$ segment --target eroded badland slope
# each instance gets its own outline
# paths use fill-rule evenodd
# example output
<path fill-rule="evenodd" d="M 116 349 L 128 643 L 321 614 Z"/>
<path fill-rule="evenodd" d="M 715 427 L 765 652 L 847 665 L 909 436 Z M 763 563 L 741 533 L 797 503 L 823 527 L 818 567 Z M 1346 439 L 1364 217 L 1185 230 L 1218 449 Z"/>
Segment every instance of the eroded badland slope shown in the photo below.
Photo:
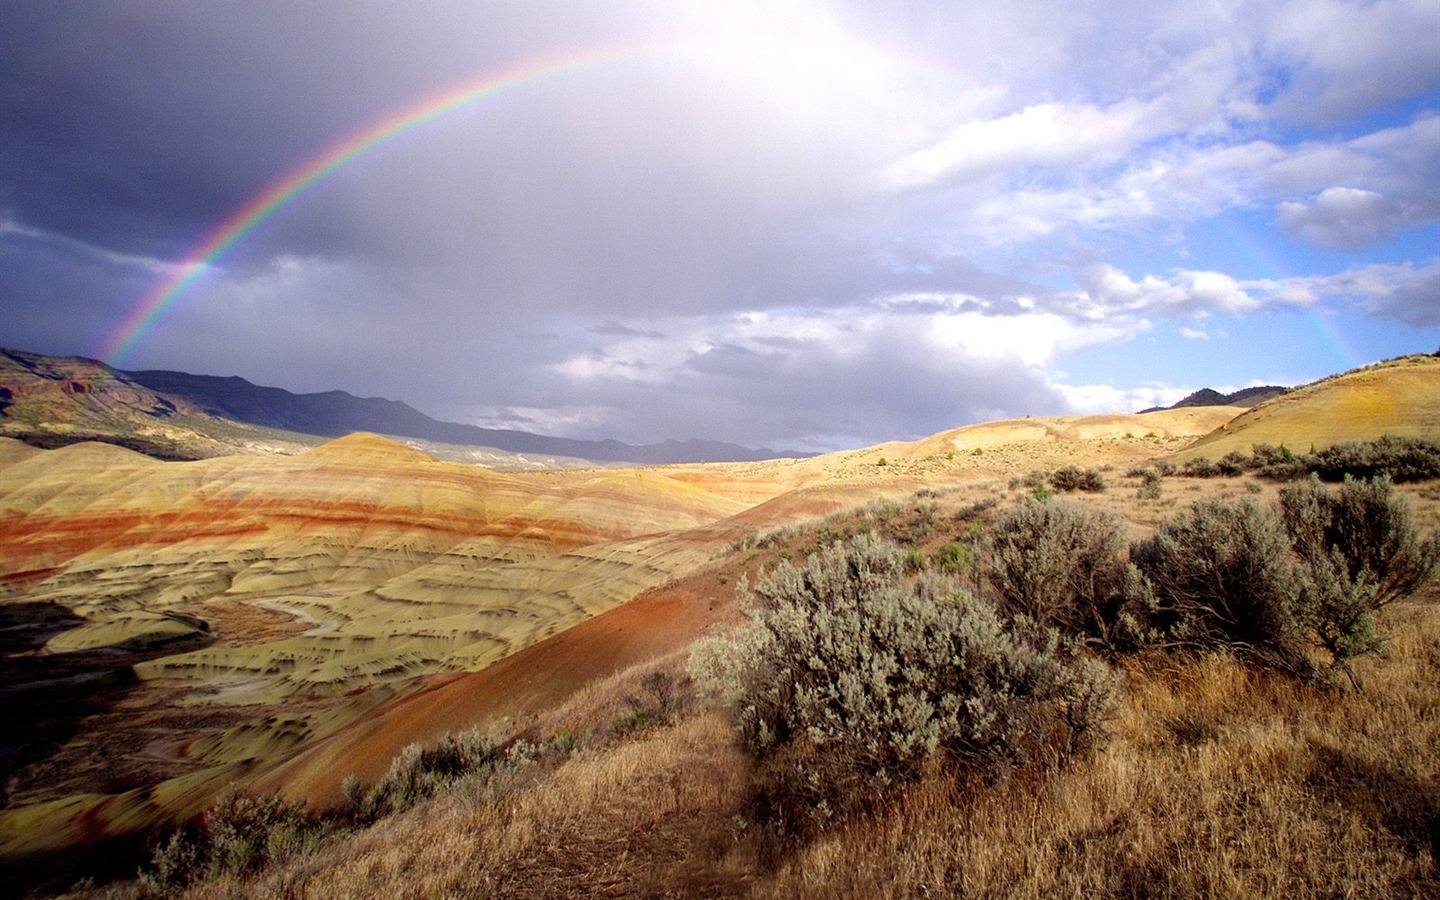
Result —
<path fill-rule="evenodd" d="M 711 623 L 735 616 L 734 546 L 754 536 L 921 489 L 945 492 L 953 504 L 1023 496 L 1017 477 L 1067 466 L 1095 468 L 1116 485 L 1129 468 L 1179 454 L 1204 435 L 1211 456 L 1220 437 L 1270 434 L 1241 420 L 1281 421 L 1291 447 L 1336 440 L 1334 386 L 1365 385 L 1368 415 L 1344 435 L 1438 434 L 1435 365 L 1419 360 L 1339 378 L 1255 408 L 1183 408 L 1140 415 L 1022 419 L 963 427 L 929 437 L 804 460 L 504 474 L 444 461 L 371 435 L 352 435 L 289 458 L 224 457 L 190 462 L 161 462 L 111 446 L 83 444 L 47 451 L 0 439 L 0 696 L 21 712 L 4 748 L 5 808 L 0 813 L 0 854 L 8 864 L 68 872 L 81 851 L 113 838 L 138 837 L 196 814 L 232 781 L 325 805 L 338 801 L 340 780 L 351 773 L 373 781 L 406 744 L 475 725 L 489 728 L 535 718 L 617 672 L 680 651 Z M 1137 501 L 1114 490 L 1093 500 L 1145 530 L 1165 515 L 1175 499 Z"/>

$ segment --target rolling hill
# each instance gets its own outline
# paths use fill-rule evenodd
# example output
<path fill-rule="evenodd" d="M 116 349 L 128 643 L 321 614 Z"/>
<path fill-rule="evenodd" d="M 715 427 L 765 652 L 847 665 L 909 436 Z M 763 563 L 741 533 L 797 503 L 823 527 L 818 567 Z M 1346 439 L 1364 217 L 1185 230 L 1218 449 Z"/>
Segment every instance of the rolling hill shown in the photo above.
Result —
<path fill-rule="evenodd" d="M 405 745 L 471 726 L 511 731 L 572 701 L 619 672 L 673 658 L 709 625 L 736 617 L 735 583 L 768 537 L 877 501 L 925 497 L 933 517 L 1030 495 L 1024 475 L 1070 465 L 1100 469 L 1113 489 L 1087 502 L 1124 517 L 1133 534 L 1152 528 L 1174 500 L 1136 500 L 1121 472 L 1154 460 L 1220 452 L 1261 440 L 1298 447 L 1390 433 L 1440 437 L 1440 359 L 1411 357 L 1324 380 L 1254 407 L 1187 407 L 1144 414 L 1020 419 L 965 426 L 922 439 L 809 458 L 654 467 L 500 472 L 443 460 L 375 434 L 357 433 L 287 453 L 164 462 L 114 445 L 84 442 L 47 450 L 0 437 L 0 693 L 14 724 L 0 750 L 5 796 L 0 815 L 0 865 L 62 872 L 117 841 L 125 854 L 146 835 L 195 815 L 232 781 L 330 806 L 348 773 L 372 782 Z M 214 416 L 193 398 L 157 390 L 118 372 L 105 392 L 50 368 L 45 403 L 75 402 L 73 427 L 120 427 L 140 414 L 170 428 Z M 1231 489 L 1222 480 L 1166 489 L 1202 496 Z M 36 398 L 11 397 L 12 410 Z"/>
<path fill-rule="evenodd" d="M 1284 445 L 1297 452 L 1325 448 L 1337 442 L 1367 440 L 1384 434 L 1432 438 L 1440 436 L 1440 358 L 1432 356 L 1409 356 L 1368 366 L 1302 386 L 1247 410 L 1174 455 L 1178 462 L 1202 456 L 1213 460 L 1235 450 L 1248 454 L 1253 444 Z"/>

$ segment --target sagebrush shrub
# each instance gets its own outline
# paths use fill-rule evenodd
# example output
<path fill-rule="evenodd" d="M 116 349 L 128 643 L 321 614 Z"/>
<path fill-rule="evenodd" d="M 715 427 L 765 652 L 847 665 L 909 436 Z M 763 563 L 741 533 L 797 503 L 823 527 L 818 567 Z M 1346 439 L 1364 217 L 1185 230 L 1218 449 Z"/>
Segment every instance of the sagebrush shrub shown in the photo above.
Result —
<path fill-rule="evenodd" d="M 1421 538 L 1406 498 L 1396 494 L 1389 478 L 1382 476 L 1371 481 L 1348 480 L 1333 494 L 1313 479 L 1281 489 L 1279 499 L 1281 512 L 1298 554 L 1310 565 L 1334 562 L 1343 568 L 1343 575 L 1351 581 L 1370 580 L 1377 586 L 1377 605 L 1383 605 L 1416 592 L 1435 575 L 1440 563 L 1440 537 Z"/>
<path fill-rule="evenodd" d="M 446 733 L 436 744 L 427 746 L 416 744 L 407 745 L 393 761 L 387 773 L 365 793 L 356 814 L 359 819 L 368 821 L 380 816 L 403 810 L 433 795 L 438 787 L 448 781 L 495 763 L 502 757 L 494 741 L 474 729 L 457 734 Z"/>
<path fill-rule="evenodd" d="M 1233 477 L 1243 474 L 1250 466 L 1251 458 L 1241 451 L 1236 450 L 1226 453 L 1215 465 L 1221 475 Z"/>
<path fill-rule="evenodd" d="M 1049 477 L 1049 483 L 1056 491 L 1067 492 L 1079 491 L 1088 492 L 1103 492 L 1106 486 L 1100 474 L 1094 469 L 1083 469 L 1073 466 L 1067 466 L 1054 471 Z"/>
<path fill-rule="evenodd" d="M 1254 444 L 1252 448 L 1252 456 L 1248 467 L 1261 477 L 1277 481 L 1284 481 L 1304 477 L 1308 472 L 1307 458 L 1298 456 L 1282 443 L 1279 447 L 1266 444 Z"/>
<path fill-rule="evenodd" d="M 813 808 L 820 817 L 916 777 L 924 767 L 943 757 L 983 768 L 1025 762 L 1049 746 L 1083 743 L 1109 711 L 1114 682 L 1106 667 L 1074 664 L 1074 650 L 1053 631 L 1024 620 L 1009 621 L 992 604 L 965 591 L 956 579 L 931 572 L 907 579 L 904 552 L 892 544 L 863 535 L 812 554 L 803 568 L 784 562 L 746 593 L 749 624 L 727 636 L 700 643 L 691 658 L 694 678 L 726 698 L 745 744 L 758 759 L 762 816 L 783 828 L 805 821 Z"/>
<path fill-rule="evenodd" d="M 1185 477 L 1202 478 L 1208 478 L 1217 477 L 1221 474 L 1221 470 L 1217 464 L 1204 457 L 1196 457 L 1187 461 L 1180 467 L 1179 474 Z"/>
<path fill-rule="evenodd" d="M 152 868 L 142 877 L 142 883 L 153 890 L 169 891 L 226 874 L 245 875 L 270 864 L 292 858 L 313 847 L 319 839 L 304 806 L 284 800 L 279 794 L 264 796 L 249 795 L 232 788 L 226 790 L 203 816 L 198 827 L 178 831 L 152 855 Z"/>
<path fill-rule="evenodd" d="M 1290 541 L 1278 518 L 1247 497 L 1241 501 L 1200 500 L 1176 518 L 1166 521 L 1153 537 L 1131 545 L 1131 560 L 1151 585 L 1157 607 L 1157 625 L 1174 640 L 1199 646 L 1226 645 L 1288 670 L 1303 671 L 1299 585 L 1291 558 Z"/>
<path fill-rule="evenodd" d="M 1315 453 L 1307 461 L 1309 469 L 1327 481 L 1340 481 L 1346 477 L 1369 479 L 1384 476 L 1396 483 L 1409 482 L 1440 478 L 1440 442 L 1430 439 L 1385 435 L 1378 439 L 1366 442 L 1342 442 Z"/>
<path fill-rule="evenodd" d="M 1080 635 L 1112 650 L 1133 645 L 1141 636 L 1147 596 L 1139 584 L 1138 576 L 1122 557 L 1125 547 L 1119 518 L 1077 505 L 1056 500 L 1023 502 L 1015 512 L 997 522 L 988 536 L 986 575 L 1004 610 L 1021 614 L 1072 635 Z"/>
<path fill-rule="evenodd" d="M 1383 645 L 1372 614 L 1381 607 L 1414 593 L 1434 577 L 1440 565 L 1440 537 L 1421 538 L 1405 499 L 1395 493 L 1388 478 L 1381 477 L 1369 482 L 1349 480 L 1334 494 L 1314 479 L 1282 488 L 1279 497 L 1280 512 L 1295 549 L 1305 565 L 1303 586 L 1304 616 L 1317 644 L 1330 654 L 1333 666 L 1344 666 L 1352 658 L 1376 652 Z"/>

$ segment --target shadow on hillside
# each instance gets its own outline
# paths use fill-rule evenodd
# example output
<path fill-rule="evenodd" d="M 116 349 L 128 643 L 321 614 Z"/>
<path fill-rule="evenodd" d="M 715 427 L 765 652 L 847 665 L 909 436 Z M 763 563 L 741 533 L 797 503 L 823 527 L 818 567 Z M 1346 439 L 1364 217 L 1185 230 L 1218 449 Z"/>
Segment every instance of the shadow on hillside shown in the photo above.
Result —
<path fill-rule="evenodd" d="M 179 441 L 160 438 L 151 439 L 137 436 L 102 433 L 89 433 L 73 432 L 57 433 L 34 431 L 8 435 L 38 449 L 51 450 L 83 442 L 94 442 L 115 445 L 163 461 L 192 461 L 206 458 L 207 454 L 194 451 Z"/>
<path fill-rule="evenodd" d="M 176 643 L 144 653 L 109 649 L 48 653 L 42 651 L 49 639 L 85 621 L 57 603 L 20 601 L 0 605 L 0 810 L 11 806 L 22 771 L 54 756 L 77 732 L 86 718 L 109 711 L 139 685 L 132 667 L 136 662 L 176 650 Z"/>

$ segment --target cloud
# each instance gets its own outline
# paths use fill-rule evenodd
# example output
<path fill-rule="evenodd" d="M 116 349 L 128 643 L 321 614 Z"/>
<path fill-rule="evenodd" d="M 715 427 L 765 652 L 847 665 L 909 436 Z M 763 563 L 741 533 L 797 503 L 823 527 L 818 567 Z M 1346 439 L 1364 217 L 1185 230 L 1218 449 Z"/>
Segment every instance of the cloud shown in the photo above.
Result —
<path fill-rule="evenodd" d="M 1306 305 L 1314 300 L 1310 293 L 1289 289 L 1285 283 L 1271 280 L 1238 280 L 1223 272 L 1182 270 L 1166 278 L 1147 274 L 1138 281 L 1112 265 L 1100 264 L 1089 269 L 1084 276 L 1081 291 L 1063 296 L 1057 306 L 1082 319 L 1099 320 L 1120 316 L 1204 317 L 1214 313 L 1238 314 L 1253 311 L 1268 305 Z"/>
<path fill-rule="evenodd" d="M 784 428 L 794 428 L 809 448 L 844 446 L 897 437 L 919 437 L 976 419 L 1068 411 L 1067 400 L 1048 383 L 1047 367 L 1060 354 L 1130 339 L 1140 326 L 1122 328 L 1106 323 L 1077 325 L 1051 312 L 999 317 L 966 310 L 958 300 L 947 310 L 937 305 L 882 304 L 823 311 L 759 312 L 662 322 L 663 337 L 619 335 L 599 346 L 572 354 L 548 367 L 573 409 L 601 406 L 623 416 L 635 433 L 665 433 L 703 410 L 704 423 L 722 433 L 742 433 L 755 442 L 783 443 Z"/>
<path fill-rule="evenodd" d="M 1283 228 L 1296 239 L 1331 248 L 1352 249 L 1388 239 L 1395 230 L 1397 223 L 1405 218 L 1405 211 L 1400 205 L 1373 191 L 1333 186 L 1324 190 L 1311 203 L 1283 202 L 1277 206 L 1278 219 Z"/>
<path fill-rule="evenodd" d="M 1293 278 L 1294 288 L 1318 296 L 1335 297 L 1350 301 L 1368 314 L 1390 318 L 1419 327 L 1432 327 L 1440 325 L 1440 260 L 1433 260 L 1424 265 L 1404 264 L 1376 264 L 1359 267 L 1332 275 Z"/>
<path fill-rule="evenodd" d="M 1178 334 L 1183 338 L 1190 340 L 1210 340 L 1210 334 L 1206 331 L 1185 326 L 1178 327 Z"/>
<path fill-rule="evenodd" d="M 1054 385 L 1054 389 L 1063 397 L 1071 414 L 1084 415 L 1094 415 L 1110 413 L 1133 413 L 1145 409 L 1170 406 L 1192 393 L 1192 389 L 1174 387 L 1163 385 L 1150 385 L 1128 388 L 1118 388 L 1109 384 L 1070 385 L 1061 383 Z"/>
<path fill-rule="evenodd" d="M 1433 89 L 1440 80 L 1440 56 L 1434 52 L 1433 34 L 1440 33 L 1440 8 L 1427 0 L 1383 0 L 1361 4 L 1332 0 L 1294 0 L 1279 5 L 1272 23 L 1263 37 L 1268 57 L 1286 68 L 1288 85 L 1278 103 L 1285 114 L 1310 119 L 1333 120 L 1369 107 L 1382 106 Z"/>
<path fill-rule="evenodd" d="M 964 122 L 953 127 L 935 144 L 907 155 L 886 172 L 885 183 L 901 189 L 932 185 L 945 180 L 972 180 L 998 173 L 1012 174 L 1031 166 L 1059 167 L 1111 162 L 1135 143 L 1145 111 L 1143 104 L 1128 99 L 1103 109 L 1092 104 L 1068 105 L 1053 103 L 1036 104 L 997 119 Z"/>
<path fill-rule="evenodd" d="M 1131 371 L 1150 346 L 1234 329 L 1236 345 L 1252 315 L 1318 307 L 1340 317 L 1387 317 L 1395 343 L 1437 323 L 1435 260 L 1415 258 L 1440 223 L 1440 110 L 1436 110 L 1435 4 L 1422 1 L 1147 4 L 808 0 L 793 2 L 483 3 L 446 0 L 161 5 L 98 0 L 61 17 L 47 0 L 12 0 L 0 15 L 13 50 L 0 77 L 0 339 L 28 347 L 90 353 L 157 279 L 255 196 L 340 142 L 459 86 L 525 71 L 511 86 L 400 132 L 319 179 L 233 244 L 135 349 L 136 364 L 240 375 L 300 390 L 337 388 L 404 399 L 434 414 L 589 436 L 642 440 L 692 436 L 816 447 L 930 432 L 981 417 L 1115 407 L 1164 387 L 1068 386 L 1052 367 L 1077 354 Z M 1268 277 L 1213 234 L 1246 220 L 1292 274 Z"/>

